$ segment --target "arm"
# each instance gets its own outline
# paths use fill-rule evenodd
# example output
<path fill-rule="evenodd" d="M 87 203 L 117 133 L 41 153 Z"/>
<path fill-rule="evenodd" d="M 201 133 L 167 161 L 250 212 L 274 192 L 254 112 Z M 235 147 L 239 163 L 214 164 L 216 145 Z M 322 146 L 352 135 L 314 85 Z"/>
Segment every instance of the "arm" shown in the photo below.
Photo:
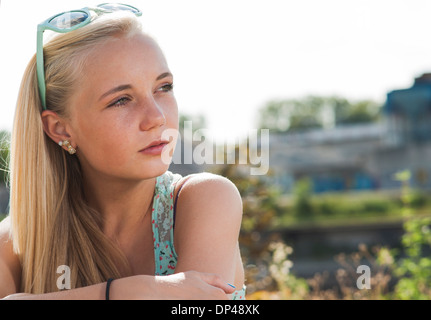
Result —
<path fill-rule="evenodd" d="M 242 200 L 238 191 L 234 184 L 227 179 L 213 174 L 198 174 L 189 178 L 182 188 L 178 199 L 174 237 L 174 243 L 178 256 L 176 272 L 182 272 L 188 270 L 193 270 L 218 274 L 226 281 L 233 284 L 241 289 L 243 282 L 243 271 L 238 244 L 238 240 L 242 217 Z"/>
<path fill-rule="evenodd" d="M 114 280 L 111 284 L 110 291 L 110 300 L 149 300 L 153 299 L 160 300 L 166 300 L 173 299 L 177 300 L 190 299 L 199 299 L 222 300 L 227 298 L 226 294 L 233 292 L 233 289 L 226 284 L 219 276 L 212 274 L 208 274 L 191 271 L 168 276 L 151 276 L 141 275 L 128 277 Z M 29 294 L 23 293 L 13 294 L 5 297 L 5 299 L 16 300 L 105 300 L 106 282 L 81 288 L 43 294 Z"/>
<path fill-rule="evenodd" d="M 20 283 L 21 267 L 19 259 L 13 251 L 13 246 L 12 241 L 10 238 L 10 220 L 8 216 L 7 218 L 0 222 L 0 298 L 13 299 L 103 299 L 104 297 L 105 284 L 100 284 L 83 288 L 38 295 L 20 293 Z"/>
<path fill-rule="evenodd" d="M 226 299 L 226 293 L 232 293 L 232 288 L 217 275 L 201 273 L 191 271 L 170 276 L 157 277 L 153 276 L 140 275 L 117 279 L 112 283 L 110 291 L 110 298 L 126 300 L 131 299 L 196 299 L 197 296 L 200 299 Z M 21 269 L 19 259 L 13 252 L 12 243 L 9 236 L 9 219 L 7 218 L 0 223 L 0 298 L 13 299 L 18 299 L 53 300 L 58 299 L 71 300 L 75 299 L 82 300 L 101 300 L 105 299 L 106 282 L 80 288 L 43 294 L 35 294 L 19 293 Z"/>

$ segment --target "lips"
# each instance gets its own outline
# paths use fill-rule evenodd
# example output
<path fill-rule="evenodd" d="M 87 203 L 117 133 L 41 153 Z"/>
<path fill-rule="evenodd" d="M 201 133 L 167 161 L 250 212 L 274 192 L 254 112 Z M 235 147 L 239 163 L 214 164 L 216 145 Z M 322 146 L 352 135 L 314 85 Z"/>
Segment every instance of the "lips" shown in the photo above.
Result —
<path fill-rule="evenodd" d="M 144 148 L 138 152 L 149 155 L 160 155 L 165 147 L 165 146 L 169 144 L 169 141 L 162 140 L 158 140 L 152 142 Z"/>

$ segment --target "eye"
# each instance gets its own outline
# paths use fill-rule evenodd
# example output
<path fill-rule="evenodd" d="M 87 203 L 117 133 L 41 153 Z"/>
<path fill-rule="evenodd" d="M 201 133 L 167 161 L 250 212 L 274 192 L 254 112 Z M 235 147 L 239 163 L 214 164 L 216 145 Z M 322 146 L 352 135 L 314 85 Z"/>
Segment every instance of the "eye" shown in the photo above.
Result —
<path fill-rule="evenodd" d="M 161 92 L 169 92 L 173 90 L 173 83 L 167 83 L 163 85 L 156 91 Z"/>
<path fill-rule="evenodd" d="M 126 105 L 130 100 L 130 98 L 126 97 L 122 97 L 116 100 L 107 107 L 121 107 Z"/>

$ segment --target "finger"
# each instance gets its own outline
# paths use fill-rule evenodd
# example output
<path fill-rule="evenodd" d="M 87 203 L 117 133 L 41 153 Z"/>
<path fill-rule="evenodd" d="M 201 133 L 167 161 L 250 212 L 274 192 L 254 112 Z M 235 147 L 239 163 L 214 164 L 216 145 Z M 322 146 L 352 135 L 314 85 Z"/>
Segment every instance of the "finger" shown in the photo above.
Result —
<path fill-rule="evenodd" d="M 213 286 L 217 287 L 221 289 L 226 293 L 229 294 L 233 293 L 236 289 L 234 285 L 228 283 L 222 279 L 219 275 L 205 273 L 207 274 L 202 274 L 203 276 L 203 280 L 207 282 L 209 284 Z"/>

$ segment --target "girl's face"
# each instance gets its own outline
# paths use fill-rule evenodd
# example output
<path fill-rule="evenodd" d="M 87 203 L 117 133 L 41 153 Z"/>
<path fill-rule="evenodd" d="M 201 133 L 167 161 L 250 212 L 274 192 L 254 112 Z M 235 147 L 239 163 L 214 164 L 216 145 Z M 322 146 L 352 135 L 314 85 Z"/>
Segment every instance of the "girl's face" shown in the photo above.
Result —
<path fill-rule="evenodd" d="M 141 33 L 128 38 L 120 37 L 109 40 L 93 50 L 86 64 L 83 75 L 71 100 L 70 111 L 70 119 L 71 137 L 78 148 L 78 156 L 85 173 L 99 174 L 126 179 L 144 179 L 158 176 L 168 169 L 169 164 L 161 154 L 162 150 L 173 149 L 177 139 L 163 139 L 162 134 L 166 129 L 178 130 L 178 113 L 176 101 L 172 90 L 173 78 L 163 54 L 157 44 L 150 38 Z"/>

